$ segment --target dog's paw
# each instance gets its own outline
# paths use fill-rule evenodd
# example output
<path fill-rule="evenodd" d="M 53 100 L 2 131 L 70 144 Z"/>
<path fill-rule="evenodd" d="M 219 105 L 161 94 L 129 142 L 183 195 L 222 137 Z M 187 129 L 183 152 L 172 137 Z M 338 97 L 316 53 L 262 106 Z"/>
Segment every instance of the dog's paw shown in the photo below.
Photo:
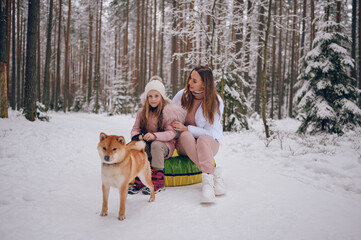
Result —
<path fill-rule="evenodd" d="M 123 221 L 125 219 L 125 215 L 121 215 L 123 216 L 119 216 L 118 219 L 118 220 Z"/>
<path fill-rule="evenodd" d="M 106 212 L 102 212 L 101 211 L 100 216 L 107 216 L 109 214 Z"/>
<path fill-rule="evenodd" d="M 148 202 L 152 202 L 156 200 L 155 199 L 154 197 L 150 197 L 148 201 Z"/>

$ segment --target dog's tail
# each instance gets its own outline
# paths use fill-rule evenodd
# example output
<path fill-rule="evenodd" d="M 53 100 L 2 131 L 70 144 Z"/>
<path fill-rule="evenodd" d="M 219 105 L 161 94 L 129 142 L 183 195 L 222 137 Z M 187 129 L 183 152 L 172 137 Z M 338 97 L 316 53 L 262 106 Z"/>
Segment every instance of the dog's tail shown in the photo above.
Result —
<path fill-rule="evenodd" d="M 145 151 L 146 143 L 143 141 L 132 141 L 127 144 L 129 150 L 132 150 Z"/>

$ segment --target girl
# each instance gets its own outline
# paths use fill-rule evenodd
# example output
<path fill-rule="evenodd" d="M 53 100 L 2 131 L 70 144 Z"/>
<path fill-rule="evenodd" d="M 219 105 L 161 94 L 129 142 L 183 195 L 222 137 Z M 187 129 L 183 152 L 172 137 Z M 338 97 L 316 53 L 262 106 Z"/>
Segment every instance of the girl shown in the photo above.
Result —
<path fill-rule="evenodd" d="M 221 177 L 221 169 L 214 166 L 214 157 L 218 151 L 223 131 L 221 122 L 224 106 L 221 98 L 216 91 L 212 70 L 207 67 L 200 66 L 193 69 L 189 74 L 185 88 L 179 91 L 173 99 L 173 103 L 181 105 L 187 112 L 185 124 L 178 121 L 172 123 L 174 130 L 181 132 L 177 144 L 177 148 L 180 154 L 187 155 L 198 167 L 202 172 L 202 194 L 201 203 L 215 203 L 215 195 L 223 195 L 225 192 L 223 181 Z"/>
<path fill-rule="evenodd" d="M 140 96 L 144 106 L 138 111 L 135 123 L 132 129 L 131 134 L 132 140 L 144 140 L 147 144 L 146 151 L 151 162 L 152 172 L 152 179 L 156 193 L 164 189 L 164 176 L 163 172 L 164 164 L 164 159 L 171 157 L 175 148 L 175 140 L 176 132 L 171 125 L 172 121 L 176 120 L 184 123 L 185 115 L 185 111 L 180 106 L 170 103 L 170 100 L 166 96 L 165 88 L 160 77 L 154 75 L 145 88 L 145 92 Z M 134 184 L 130 187 L 128 192 L 132 195 L 141 191 L 145 194 L 150 194 L 149 188 L 145 187 L 138 178 L 136 178 Z"/>

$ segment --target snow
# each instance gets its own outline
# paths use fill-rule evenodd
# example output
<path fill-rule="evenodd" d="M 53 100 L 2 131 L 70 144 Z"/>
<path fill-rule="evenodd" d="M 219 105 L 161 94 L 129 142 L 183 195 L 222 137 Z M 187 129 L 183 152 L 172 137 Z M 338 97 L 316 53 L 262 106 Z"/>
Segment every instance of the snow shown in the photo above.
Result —
<path fill-rule="evenodd" d="M 304 107 L 307 103 L 309 100 L 314 98 L 315 94 L 313 89 L 309 89 L 311 90 L 308 90 L 302 98 L 299 104 L 299 107 Z"/>
<path fill-rule="evenodd" d="M 336 115 L 336 113 L 334 110 L 325 99 L 321 96 L 320 96 L 316 98 L 316 99 L 313 111 L 315 112 L 316 116 L 320 119 L 335 119 Z"/>
<path fill-rule="evenodd" d="M 343 55 L 343 56 L 348 54 L 348 51 L 346 49 L 339 45 L 335 43 L 332 43 L 328 46 L 337 54 Z"/>
<path fill-rule="evenodd" d="M 178 187 L 170 187 L 156 195 L 156 202 L 148 203 L 148 197 L 141 194 L 128 196 L 126 207 L 126 220 L 117 221 L 119 202 L 118 190 L 112 189 L 110 193 L 108 217 L 100 217 L 102 197 L 101 193 L 100 160 L 96 149 L 100 132 L 123 135 L 129 141 L 130 130 L 135 118 L 129 116 L 108 116 L 83 113 L 50 113 L 51 122 L 28 122 L 19 113 L 10 111 L 9 119 L 0 119 L 0 235 L 2 240 L 17 239 L 180 239 L 296 239 L 361 239 L 361 128 L 341 135 L 300 136 L 295 133 L 300 123 L 292 118 L 273 122 L 271 126 L 273 133 L 271 140 L 265 140 L 261 119 L 249 118 L 250 130 L 237 133 L 224 133 L 220 151 L 216 157 L 217 166 L 222 167 L 228 194 L 218 198 L 215 205 L 200 205 L 201 184 Z"/>
<path fill-rule="evenodd" d="M 328 87 L 330 87 L 331 83 L 330 85 L 330 81 L 325 80 L 321 80 L 319 81 L 318 81 L 316 86 L 318 90 L 322 90 Z"/>
<path fill-rule="evenodd" d="M 347 99 L 342 99 L 341 105 L 342 105 L 344 109 L 346 109 L 351 112 L 355 115 L 357 116 L 361 116 L 361 111 L 360 109 L 356 104 L 351 101 Z"/>

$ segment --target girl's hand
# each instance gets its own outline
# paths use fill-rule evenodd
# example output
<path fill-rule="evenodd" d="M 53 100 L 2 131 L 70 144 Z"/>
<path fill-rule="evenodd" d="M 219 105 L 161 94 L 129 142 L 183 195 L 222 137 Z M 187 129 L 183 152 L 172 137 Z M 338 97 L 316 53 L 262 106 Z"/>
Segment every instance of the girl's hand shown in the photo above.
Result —
<path fill-rule="evenodd" d="M 188 127 L 184 126 L 181 122 L 177 121 L 173 121 L 172 124 L 171 124 L 174 129 L 174 130 L 184 132 L 184 131 L 188 131 Z"/>
<path fill-rule="evenodd" d="M 154 141 L 156 138 L 154 134 L 150 133 L 146 133 L 143 138 L 144 140 L 149 141 Z"/>

